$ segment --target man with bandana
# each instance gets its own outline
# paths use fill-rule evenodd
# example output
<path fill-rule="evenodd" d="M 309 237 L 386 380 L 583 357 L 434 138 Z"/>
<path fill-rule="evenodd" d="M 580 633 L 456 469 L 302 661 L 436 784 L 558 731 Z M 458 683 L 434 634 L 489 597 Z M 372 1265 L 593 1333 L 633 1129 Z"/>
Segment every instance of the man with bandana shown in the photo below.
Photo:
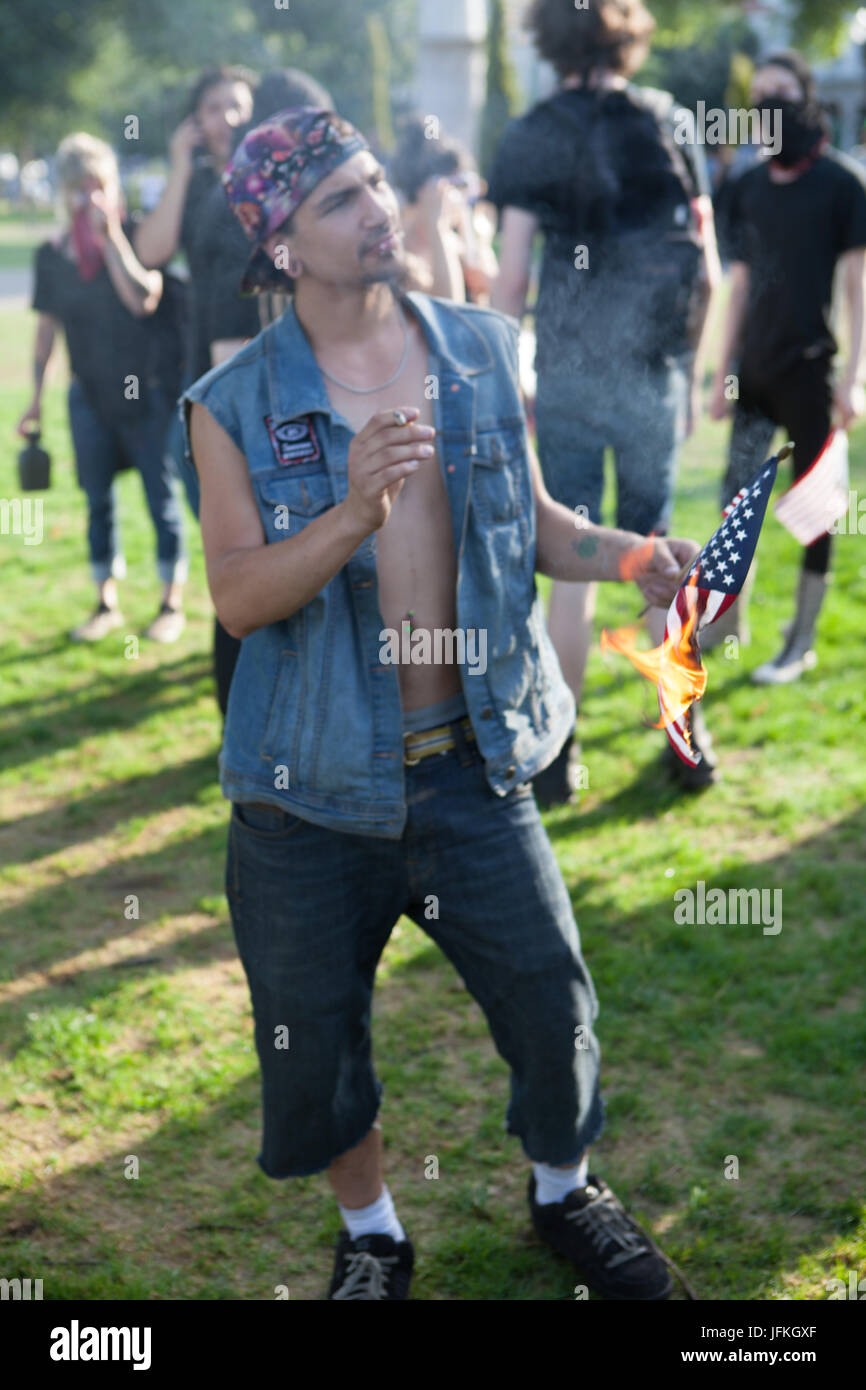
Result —
<path fill-rule="evenodd" d="M 406 1300 L 414 1254 L 384 1180 L 379 1106 L 383 1088 L 371 1065 L 370 1007 L 376 967 L 395 923 L 405 913 L 441 947 L 486 1015 L 495 1044 L 512 1071 L 506 1127 L 530 1158 L 529 1207 L 537 1231 L 601 1292 L 615 1299 L 665 1299 L 672 1287 L 666 1259 L 588 1163 L 587 1150 L 603 1129 L 595 996 L 565 885 L 535 803 L 530 779 L 556 756 L 574 722 L 574 703 L 544 625 L 535 571 L 572 581 L 634 577 L 647 602 L 668 605 L 695 544 L 585 525 L 547 495 L 528 437 L 518 386 L 518 324 L 490 310 L 400 290 L 405 263 L 397 199 L 363 136 L 333 112 L 303 106 L 276 114 L 246 136 L 223 177 L 229 200 L 256 247 L 244 280 L 247 289 L 289 288 L 290 305 L 275 323 L 188 389 L 182 400 L 188 447 L 201 484 L 201 525 L 210 591 L 220 619 L 242 645 L 229 699 L 220 765 L 221 789 L 232 805 L 225 881 L 233 928 L 251 992 L 263 1096 L 262 1170 L 275 1180 L 327 1171 L 343 1217 L 329 1299 Z M 471 665 L 464 653 L 483 638 L 484 660 Z M 424 650 L 439 634 L 439 660 Z"/>
<path fill-rule="evenodd" d="M 722 506 L 729 502 L 768 452 L 777 425 L 795 442 L 794 475 L 798 479 L 815 461 L 834 423 L 846 428 L 865 410 L 861 368 L 864 304 L 864 256 L 866 252 L 866 179 L 855 163 L 830 147 L 811 72 L 799 53 L 785 52 L 766 58 L 755 71 L 752 104 L 770 116 L 767 130 L 782 136 L 778 152 L 747 170 L 731 187 L 729 221 L 732 242 L 731 291 L 723 344 L 709 405 L 711 417 L 722 420 L 731 408 L 731 376 L 735 375 L 737 390 L 727 472 L 722 486 Z M 791 682 L 815 665 L 814 635 L 828 580 L 832 538 L 826 533 L 805 549 L 798 584 L 795 612 L 779 654 L 753 671 L 752 678 L 759 685 Z M 849 325 L 848 364 L 834 384 L 833 367 L 837 346 L 830 323 L 834 276 L 838 271 Z M 746 588 L 713 638 L 719 642 L 732 628 L 746 641 Z"/>

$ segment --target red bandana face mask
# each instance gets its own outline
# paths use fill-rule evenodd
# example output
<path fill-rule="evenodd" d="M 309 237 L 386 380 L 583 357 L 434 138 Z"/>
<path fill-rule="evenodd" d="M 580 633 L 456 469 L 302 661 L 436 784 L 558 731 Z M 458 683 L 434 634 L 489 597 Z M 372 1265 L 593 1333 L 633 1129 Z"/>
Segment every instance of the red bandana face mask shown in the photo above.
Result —
<path fill-rule="evenodd" d="M 103 265 L 103 253 L 92 227 L 89 214 L 89 208 L 85 206 L 77 211 L 71 220 L 70 238 L 79 276 L 83 281 L 91 281 L 98 275 Z"/>
<path fill-rule="evenodd" d="M 93 180 L 85 188 L 77 197 L 82 203 L 73 214 L 70 227 L 70 242 L 79 276 L 85 282 L 92 281 L 100 272 L 105 262 L 100 238 L 94 230 L 90 216 L 90 202 L 84 200 L 87 192 L 101 190 L 100 182 Z M 125 214 L 125 207 L 123 197 L 119 196 L 119 210 L 122 218 Z"/>

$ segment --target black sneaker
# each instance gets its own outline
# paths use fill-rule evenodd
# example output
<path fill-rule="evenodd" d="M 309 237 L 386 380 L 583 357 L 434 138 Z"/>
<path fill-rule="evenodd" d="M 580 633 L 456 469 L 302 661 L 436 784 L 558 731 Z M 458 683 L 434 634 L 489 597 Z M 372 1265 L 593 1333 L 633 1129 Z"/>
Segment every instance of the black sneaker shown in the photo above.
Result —
<path fill-rule="evenodd" d="M 388 1235 L 376 1233 L 362 1236 L 352 1240 L 344 1227 L 338 1238 L 334 1271 L 328 1295 L 329 1300 L 406 1300 L 414 1263 L 414 1248 L 409 1240 L 398 1242 Z"/>
<path fill-rule="evenodd" d="M 695 751 L 701 754 L 701 759 L 695 767 L 681 759 L 667 739 L 663 755 L 663 762 L 672 776 L 684 790 L 697 791 L 715 784 L 721 777 L 712 739 L 702 717 L 702 715 L 694 718 L 690 726 L 691 742 Z"/>
<path fill-rule="evenodd" d="M 567 804 L 575 800 L 577 773 L 581 752 L 581 746 L 572 731 L 555 760 L 532 779 L 532 784 L 538 806 L 543 810 L 556 805 Z"/>
<path fill-rule="evenodd" d="M 587 1186 L 570 1192 L 563 1201 L 539 1206 L 535 1201 L 535 1175 L 530 1173 L 528 1196 L 533 1223 L 538 1236 L 560 1253 L 571 1259 L 591 1287 L 608 1298 L 620 1300 L 664 1300 L 674 1288 L 664 1255 L 648 1235 L 628 1214 L 612 1190 L 594 1174 L 588 1174 Z"/>
<path fill-rule="evenodd" d="M 684 762 L 676 753 L 669 743 L 663 753 L 662 762 L 673 780 L 679 784 L 682 789 L 689 791 L 698 791 L 713 785 L 720 779 L 720 774 L 715 766 L 704 755 L 696 767 Z"/>

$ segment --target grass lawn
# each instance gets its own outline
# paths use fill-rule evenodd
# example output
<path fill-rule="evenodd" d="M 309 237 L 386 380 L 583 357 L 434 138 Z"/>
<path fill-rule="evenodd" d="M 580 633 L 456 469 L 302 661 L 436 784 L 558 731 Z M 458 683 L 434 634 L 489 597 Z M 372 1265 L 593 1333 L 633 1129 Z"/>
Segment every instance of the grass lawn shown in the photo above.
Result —
<path fill-rule="evenodd" d="M 245 983 L 221 887 L 228 808 L 215 781 L 220 724 L 210 674 L 211 615 L 198 532 L 189 517 L 193 560 L 187 632 L 174 647 L 125 652 L 157 607 L 152 533 L 137 475 L 123 474 L 120 490 L 129 578 L 120 589 L 128 625 L 92 649 L 69 644 L 66 633 L 91 608 L 83 498 L 76 485 L 60 374 L 48 393 L 44 437 L 54 456 L 54 486 L 44 497 L 44 543 L 0 534 L 4 599 L 0 621 L 0 849 L 2 860 L 0 1274 L 43 1279 L 45 1299 L 271 1299 L 281 1283 L 298 1299 L 322 1299 L 340 1219 L 324 1175 L 278 1185 L 258 1170 L 259 1080 Z M 828 1279 L 866 1273 L 863 1065 L 866 788 L 866 545 L 856 536 L 838 538 L 835 580 L 820 625 L 820 666 L 793 689 L 758 690 L 747 673 L 775 650 L 790 610 L 798 548 L 771 516 L 761 541 L 751 646 L 734 659 L 710 653 L 706 712 L 723 762 L 724 780 L 702 798 L 682 800 L 659 778 L 653 691 L 620 656 L 593 653 L 581 728 L 589 785 L 579 804 L 546 817 L 598 992 L 608 1126 L 592 1162 L 669 1250 L 702 1300 L 826 1299 Z M 525 1203 L 527 1165 L 518 1142 L 502 1132 L 509 1080 L 477 1007 L 422 931 L 402 919 L 380 965 L 374 1027 L 390 1188 L 418 1252 L 414 1299 L 572 1299 L 575 1274 L 534 1238 Z M 679 926 L 674 921 L 674 892 L 702 880 L 712 887 L 783 889 L 783 930 L 766 936 L 760 926 Z M 14 424 L 28 399 L 33 316 L 11 311 L 0 317 L 0 497 L 18 496 Z M 704 422 L 682 456 L 675 530 L 703 540 L 713 528 L 727 430 Z M 610 627 L 632 619 L 642 602 L 633 586 L 609 586 L 600 594 L 600 620 Z M 866 429 L 852 435 L 853 488 L 866 489 Z M 429 1155 L 439 1158 L 439 1179 L 425 1178 Z"/>
<path fill-rule="evenodd" d="M 13 215 L 0 211 L 0 271 L 29 269 L 32 263 L 34 245 L 53 236 L 57 224 L 56 218 L 53 212 L 38 214 L 33 213 Z"/>

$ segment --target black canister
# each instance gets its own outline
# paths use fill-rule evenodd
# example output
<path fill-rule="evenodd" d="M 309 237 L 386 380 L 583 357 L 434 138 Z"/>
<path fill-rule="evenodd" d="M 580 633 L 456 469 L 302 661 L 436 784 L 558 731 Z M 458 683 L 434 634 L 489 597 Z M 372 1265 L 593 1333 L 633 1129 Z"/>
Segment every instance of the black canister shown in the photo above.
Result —
<path fill-rule="evenodd" d="M 28 442 L 18 455 L 20 487 L 22 491 L 43 490 L 50 488 L 51 457 L 44 448 L 39 447 L 40 431 L 35 430 L 28 433 Z"/>

